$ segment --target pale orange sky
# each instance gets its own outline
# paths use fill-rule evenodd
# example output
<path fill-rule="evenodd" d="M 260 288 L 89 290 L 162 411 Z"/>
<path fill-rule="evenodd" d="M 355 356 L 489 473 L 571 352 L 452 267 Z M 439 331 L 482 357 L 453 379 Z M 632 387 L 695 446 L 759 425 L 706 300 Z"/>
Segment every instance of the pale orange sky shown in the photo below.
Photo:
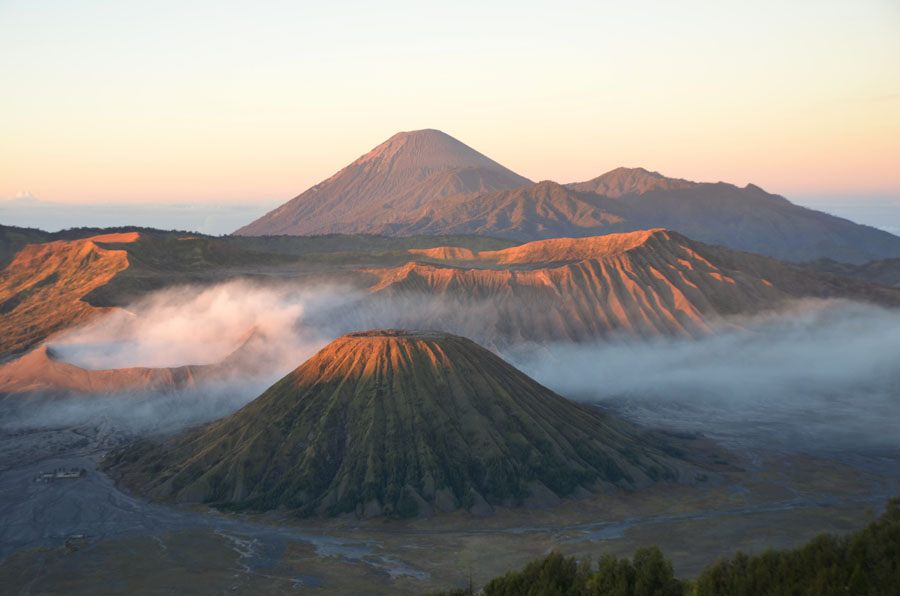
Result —
<path fill-rule="evenodd" d="M 567 182 L 589 179 L 617 166 L 642 166 L 671 176 L 703 181 L 752 182 L 778 194 L 900 193 L 900 4 L 892 0 L 764 2 L 648 1 L 613 7 L 595 3 L 460 2 L 449 11 L 411 2 L 388 2 L 375 10 L 369 3 L 351 2 L 312 8 L 289 2 L 158 2 L 152 11 L 133 3 L 56 1 L 0 3 L 0 72 L 5 73 L 0 108 L 0 198 L 26 190 L 47 201 L 127 201 L 286 200 L 322 180 L 401 129 L 439 128 L 526 177 Z"/>

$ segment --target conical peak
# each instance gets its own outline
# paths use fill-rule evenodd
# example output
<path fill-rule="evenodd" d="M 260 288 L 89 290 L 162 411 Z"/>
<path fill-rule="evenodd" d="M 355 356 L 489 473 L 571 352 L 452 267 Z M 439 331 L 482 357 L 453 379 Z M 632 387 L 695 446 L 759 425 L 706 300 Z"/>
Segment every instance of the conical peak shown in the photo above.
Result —
<path fill-rule="evenodd" d="M 360 158 L 356 163 L 360 165 L 369 164 L 394 174 L 411 170 L 423 170 L 429 172 L 457 168 L 482 168 L 507 171 L 502 166 L 444 132 L 433 129 L 424 129 L 397 133 Z"/>
<path fill-rule="evenodd" d="M 383 155 L 405 151 L 421 151 L 419 152 L 460 149 L 459 145 L 466 148 L 464 144 L 447 134 L 435 129 L 422 129 L 422 130 L 398 132 L 374 148 L 367 156 L 376 155 Z"/>
<path fill-rule="evenodd" d="M 402 131 L 397 133 L 388 139 L 388 142 L 397 140 L 398 141 L 404 141 L 414 139 L 431 139 L 437 141 L 443 141 L 458 142 L 456 139 L 440 130 L 436 129 L 427 128 L 423 129 L 408 131 Z"/>
<path fill-rule="evenodd" d="M 482 512 L 494 504 L 515 505 L 547 491 L 559 497 L 589 488 L 637 487 L 657 478 L 676 478 L 679 465 L 627 425 L 595 409 L 569 402 L 470 340 L 443 332 L 378 329 L 343 335 L 231 417 L 153 446 L 141 446 L 109 459 L 113 465 L 144 477 L 146 490 L 153 496 L 260 510 L 284 507 L 304 515 L 413 516 L 465 507 Z"/>
<path fill-rule="evenodd" d="M 386 223 L 398 214 L 418 212 L 427 202 L 450 195 L 473 192 L 488 192 L 524 186 L 532 182 L 439 130 L 425 129 L 397 133 L 330 177 L 278 208 L 238 231 L 239 235 L 355 233 L 362 229 Z"/>
<path fill-rule="evenodd" d="M 311 375 L 316 379 L 340 375 L 356 377 L 366 377 L 387 366 L 396 373 L 403 372 L 410 373 L 415 366 L 420 367 L 419 373 L 434 367 L 445 369 L 452 368 L 452 361 L 458 358 L 469 359 L 474 352 L 476 359 L 485 357 L 485 349 L 468 339 L 443 332 L 427 330 L 414 331 L 391 329 L 376 329 L 345 334 L 324 347 L 311 359 L 296 369 L 297 378 L 307 378 Z"/>

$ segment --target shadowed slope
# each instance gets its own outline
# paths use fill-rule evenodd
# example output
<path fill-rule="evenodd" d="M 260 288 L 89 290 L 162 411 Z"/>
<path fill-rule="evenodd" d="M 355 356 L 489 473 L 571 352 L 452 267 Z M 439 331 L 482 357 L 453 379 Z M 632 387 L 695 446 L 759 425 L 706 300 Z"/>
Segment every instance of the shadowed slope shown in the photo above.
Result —
<path fill-rule="evenodd" d="M 884 231 L 802 207 L 751 184 L 741 188 L 727 183 L 701 183 L 671 178 L 640 168 L 618 168 L 589 181 L 562 185 L 549 181 L 533 184 L 439 131 L 425 130 L 398 134 L 338 173 L 235 233 L 244 235 L 351 233 L 410 235 L 478 234 L 527 241 L 557 237 L 578 237 L 664 227 L 700 240 L 796 262 L 825 258 L 860 264 L 870 260 L 900 257 L 900 238 Z"/>
<path fill-rule="evenodd" d="M 727 315 L 750 314 L 779 307 L 794 298 L 840 298 L 862 300 L 893 306 L 900 305 L 900 291 L 797 267 L 766 257 L 703 244 L 663 229 L 589 238 L 544 240 L 498 251 L 464 252 L 447 247 L 429 250 L 426 256 L 434 260 L 445 258 L 445 263 L 410 263 L 402 267 L 370 271 L 378 278 L 371 290 L 375 301 L 415 300 L 419 297 L 440 298 L 443 309 L 438 313 L 445 328 L 469 334 L 484 342 L 501 345 L 519 340 L 594 340 L 617 335 L 648 337 L 663 335 L 695 336 L 711 332 Z M 413 323 L 401 318 L 400 325 Z"/>
<path fill-rule="evenodd" d="M 490 352 L 465 338 L 434 332 L 372 331 L 348 334 L 336 340 L 237 413 L 211 425 L 161 443 L 145 442 L 123 451 L 112 460 L 112 466 L 133 485 L 152 496 L 262 510 L 285 507 L 307 514 L 414 515 L 463 507 L 483 513 L 489 504 L 550 503 L 563 496 L 589 488 L 637 487 L 658 479 L 676 479 L 681 462 L 663 454 L 663 445 L 599 410 L 573 403 L 543 387 Z"/>
<path fill-rule="evenodd" d="M 698 183 L 680 179 L 668 178 L 656 172 L 651 172 L 643 168 L 630 168 L 620 167 L 586 182 L 576 183 L 565 185 L 570 189 L 581 192 L 587 192 L 599 194 L 611 198 L 618 198 L 626 195 L 643 194 L 650 191 L 663 190 L 687 189 L 697 187 Z"/>
<path fill-rule="evenodd" d="M 125 243 L 137 241 L 138 233 L 104 235 L 75 241 L 60 241 L 26 246 L 0 274 L 0 355 L 23 350 L 41 341 L 54 332 L 86 320 L 103 311 L 82 300 L 87 294 L 110 281 L 115 275 L 129 266 L 125 250 L 110 250 L 100 247 L 98 243 Z"/>
<path fill-rule="evenodd" d="M 873 261 L 860 265 L 840 263 L 830 259 L 821 259 L 804 263 L 803 266 L 817 270 L 835 274 L 864 280 L 871 283 L 875 283 L 900 289 L 900 258 Z"/>
<path fill-rule="evenodd" d="M 399 213 L 394 216 L 398 223 L 383 226 L 379 231 L 393 231 L 404 234 L 473 234 L 492 235 L 520 240 L 530 240 L 573 235 L 573 230 L 592 230 L 603 229 L 622 221 L 622 217 L 606 209 L 605 199 L 595 194 L 577 192 L 551 181 L 544 181 L 536 184 L 475 195 L 458 195 L 426 204 L 420 213 Z"/>
<path fill-rule="evenodd" d="M 234 377 L 244 376 L 261 367 L 254 361 L 271 355 L 265 352 L 269 339 L 255 329 L 251 329 L 232 353 L 218 363 L 169 367 L 147 367 L 137 366 L 112 369 L 88 369 L 60 360 L 53 346 L 41 345 L 20 357 L 0 365 L 0 396 L 15 396 L 16 400 L 27 399 L 63 399 L 73 394 L 82 395 L 102 395 L 120 392 L 135 392 L 148 391 L 169 392 L 207 382 L 225 382 Z"/>
<path fill-rule="evenodd" d="M 873 259 L 900 256 L 900 237 L 821 212 L 801 207 L 751 184 L 743 188 L 724 183 L 699 183 L 670 178 L 642 169 L 619 168 L 588 182 L 562 185 L 547 181 L 519 188 L 475 195 L 459 195 L 426 204 L 419 213 L 396 213 L 394 224 L 381 226 L 372 223 L 370 230 L 401 234 L 484 234 L 526 241 L 556 237 L 581 237 L 662 227 L 683 233 L 694 239 L 759 253 L 790 261 L 802 261 L 822 257 L 857 263 Z"/>
<path fill-rule="evenodd" d="M 275 267 L 288 265 L 297 259 L 291 256 L 255 252 L 208 237 L 185 237 L 175 233 L 151 231 L 147 233 L 134 231 L 102 234 L 75 240 L 61 240 L 24 246 L 0 275 L 0 358 L 34 347 L 58 331 L 78 325 L 110 310 L 106 307 L 124 306 L 151 291 L 174 285 L 218 281 L 226 277 L 257 272 L 262 267 Z M 79 229 L 66 232 L 77 234 Z"/>
<path fill-rule="evenodd" d="M 484 192 L 527 185 L 529 180 L 511 171 L 441 131 L 427 129 L 396 134 L 334 175 L 257 220 L 236 231 L 237 235 L 356 233 L 371 231 L 373 223 L 389 224 L 400 214 L 419 209 L 425 202 L 460 193 Z"/>
<path fill-rule="evenodd" d="M 609 231 L 662 227 L 677 231 L 697 240 L 763 254 L 784 260 L 797 262 L 826 257 L 846 262 L 861 263 L 874 259 L 900 256 L 900 238 L 884 231 L 794 204 L 784 198 L 752 185 L 741 188 L 721 182 L 695 184 L 687 188 L 653 189 L 637 194 L 625 195 L 617 199 L 619 206 L 610 210 L 623 215 L 628 229 L 614 229 Z"/>

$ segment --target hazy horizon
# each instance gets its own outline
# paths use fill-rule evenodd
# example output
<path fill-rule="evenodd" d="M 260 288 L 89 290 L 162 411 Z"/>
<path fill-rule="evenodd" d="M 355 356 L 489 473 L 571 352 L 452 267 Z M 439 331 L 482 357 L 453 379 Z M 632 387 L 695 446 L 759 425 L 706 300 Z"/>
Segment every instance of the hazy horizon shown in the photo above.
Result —
<path fill-rule="evenodd" d="M 757 185 L 786 196 L 815 193 L 868 194 L 900 193 L 900 76 L 895 57 L 900 54 L 900 6 L 890 0 L 733 3 L 648 1 L 623 5 L 571 2 L 549 6 L 504 2 L 456 5 L 451 12 L 412 2 L 393 2 L 378 8 L 267 2 L 251 6 L 233 2 L 156 3 L 151 12 L 132 4 L 89 1 L 75 4 L 53 0 L 44 3 L 0 3 L 0 63 L 5 81 L 0 111 L 0 197 L 28 191 L 49 202 L 235 201 L 250 197 L 291 198 L 399 131 L 433 127 L 444 131 L 526 177 L 567 181 L 585 180 L 620 165 L 643 165 L 674 177 Z"/>
<path fill-rule="evenodd" d="M 53 202 L 29 195 L 24 197 L 0 198 L 0 224 L 36 228 L 49 232 L 76 227 L 110 227 L 134 225 L 164 229 L 180 229 L 211 235 L 227 235 L 291 199 L 294 195 L 264 200 L 141 202 L 114 201 L 101 203 Z M 821 211 L 900 236 L 900 192 L 893 194 L 847 195 L 826 193 L 785 197 L 798 205 Z"/>

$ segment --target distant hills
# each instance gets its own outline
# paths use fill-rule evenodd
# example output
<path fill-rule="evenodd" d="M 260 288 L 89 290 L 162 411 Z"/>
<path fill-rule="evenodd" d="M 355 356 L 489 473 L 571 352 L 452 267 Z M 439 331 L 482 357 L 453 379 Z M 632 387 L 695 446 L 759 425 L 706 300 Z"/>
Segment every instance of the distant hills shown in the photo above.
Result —
<path fill-rule="evenodd" d="M 696 336 L 711 333 L 731 316 L 777 309 L 797 298 L 843 298 L 891 306 L 900 305 L 900 290 L 790 264 L 767 257 L 695 241 L 675 232 L 658 229 L 594 237 L 549 239 L 518 245 L 476 236 L 427 236 L 390 238 L 377 236 L 277 237 L 233 237 L 220 239 L 134 231 L 27 245 L 0 274 L 0 360 L 35 347 L 55 333 L 106 313 L 109 307 L 123 307 L 153 291 L 174 285 L 218 283 L 228 279 L 253 277 L 258 283 L 292 279 L 333 288 L 354 288 L 354 299 L 329 312 L 329 328 L 341 332 L 380 326 L 434 327 L 467 336 L 495 349 L 518 341 L 592 341 L 616 337 Z"/>
<path fill-rule="evenodd" d="M 624 220 L 618 227 L 638 229 L 653 227 L 663 227 L 680 232 L 696 240 L 762 254 L 789 261 L 798 262 L 824 257 L 844 262 L 861 263 L 871 260 L 900 256 L 900 238 L 884 231 L 793 204 L 783 197 L 769 193 L 752 184 L 742 188 L 726 183 L 696 183 L 666 178 L 656 173 L 638 169 L 618 169 L 585 183 L 567 185 L 571 190 L 579 191 L 613 189 L 605 208 Z"/>
<path fill-rule="evenodd" d="M 410 251 L 416 260 L 398 267 L 368 270 L 376 278 L 370 288 L 369 307 L 378 312 L 394 304 L 416 304 L 424 299 L 443 307 L 432 314 L 445 329 L 461 333 L 493 346 L 519 341 L 589 341 L 619 337 L 697 336 L 713 332 L 731 316 L 779 309 L 797 298 L 841 298 L 900 307 L 900 290 L 791 265 L 772 258 L 695 241 L 675 232 L 658 229 L 588 238 L 562 238 L 539 241 L 496 251 L 473 251 L 463 248 L 443 247 Z M 421 312 L 412 307 L 400 314 L 399 326 L 421 324 Z"/>
<path fill-rule="evenodd" d="M 640 168 L 619 168 L 589 181 L 564 185 L 549 181 L 534 184 L 440 131 L 425 130 L 399 133 L 341 171 L 235 233 L 239 235 L 320 234 L 327 233 L 409 235 L 475 234 L 508 238 L 522 242 L 557 237 L 590 236 L 664 227 L 696 239 L 797 262 L 825 258 L 852 263 L 900 256 L 900 237 L 815 210 L 803 208 L 751 184 L 741 188 L 727 183 L 700 183 L 666 177 Z"/>
<path fill-rule="evenodd" d="M 235 414 L 199 429 L 170 438 L 142 441 L 108 458 L 108 466 L 130 486 L 152 497 L 248 510 L 288 509 L 304 515 L 337 515 L 410 517 L 464 509 L 483 515 L 496 505 L 548 506 L 569 495 L 588 495 L 589 491 L 636 488 L 658 481 L 694 480 L 693 467 L 679 458 L 677 450 L 601 410 L 567 401 L 470 340 L 444 333 L 379 330 L 349 334 L 337 339 Z"/>
<path fill-rule="evenodd" d="M 862 265 L 855 265 L 839 262 L 829 259 L 820 259 L 802 264 L 812 269 L 855 278 L 878 284 L 900 288 L 900 258 L 871 261 Z"/>

